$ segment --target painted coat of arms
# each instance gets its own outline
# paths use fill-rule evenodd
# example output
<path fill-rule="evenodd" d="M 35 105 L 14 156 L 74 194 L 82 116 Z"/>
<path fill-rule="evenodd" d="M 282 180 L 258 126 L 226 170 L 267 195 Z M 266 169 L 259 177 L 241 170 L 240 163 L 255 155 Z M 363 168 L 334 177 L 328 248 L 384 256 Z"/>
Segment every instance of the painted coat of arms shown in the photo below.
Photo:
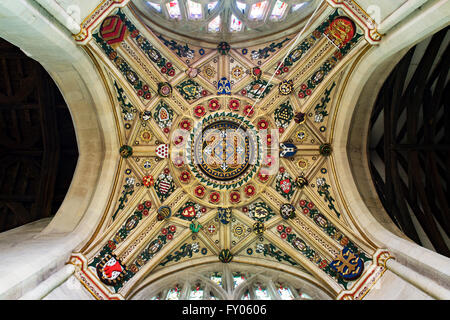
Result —
<path fill-rule="evenodd" d="M 230 208 L 218 208 L 218 218 L 220 222 L 224 224 L 228 224 L 231 220 L 232 213 L 232 209 Z"/>
<path fill-rule="evenodd" d="M 124 280 L 125 272 L 126 274 L 126 269 L 116 257 L 112 254 L 108 254 L 97 264 L 96 268 L 97 274 L 101 281 L 107 285 L 116 287 L 117 285 L 121 285 Z"/>

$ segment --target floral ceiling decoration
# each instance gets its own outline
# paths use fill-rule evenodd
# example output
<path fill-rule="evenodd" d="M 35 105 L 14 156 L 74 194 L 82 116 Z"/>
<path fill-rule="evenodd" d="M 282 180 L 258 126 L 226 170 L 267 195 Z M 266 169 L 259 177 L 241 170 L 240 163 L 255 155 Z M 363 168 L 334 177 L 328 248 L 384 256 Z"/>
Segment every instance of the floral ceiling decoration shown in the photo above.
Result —
<path fill-rule="evenodd" d="M 118 167 L 109 202 L 92 238 L 69 259 L 77 268 L 76 277 L 98 299 L 126 299 L 150 283 L 154 274 L 185 267 L 211 263 L 269 265 L 278 264 L 294 275 L 311 277 L 337 299 L 362 299 L 384 273 L 389 253 L 376 245 L 360 229 L 349 210 L 334 167 L 333 142 L 336 115 L 339 111 L 341 93 L 354 64 L 379 38 L 368 16 L 352 1 L 325 0 L 312 24 L 296 43 L 296 34 L 253 46 L 238 46 L 220 41 L 208 46 L 183 43 L 151 29 L 127 0 L 106 0 L 82 23 L 82 32 L 74 37 L 96 63 L 111 97 L 111 110 L 116 116 Z M 179 1 L 149 1 L 156 12 L 184 19 L 203 19 L 214 12 L 221 17 L 222 0 L 214 5 L 207 1 Z M 294 1 L 247 1 L 245 8 L 232 1 L 246 18 L 234 11 L 243 22 L 241 33 L 252 26 L 248 21 L 263 16 L 280 20 L 294 10 Z M 219 28 L 233 28 L 233 21 L 219 24 Z M 207 26 L 215 21 L 213 15 Z"/>

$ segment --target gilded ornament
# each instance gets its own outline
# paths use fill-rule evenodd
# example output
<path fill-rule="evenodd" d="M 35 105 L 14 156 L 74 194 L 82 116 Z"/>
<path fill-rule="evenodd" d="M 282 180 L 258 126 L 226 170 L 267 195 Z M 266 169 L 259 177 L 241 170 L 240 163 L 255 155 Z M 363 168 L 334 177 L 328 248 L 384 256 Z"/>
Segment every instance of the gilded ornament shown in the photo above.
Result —
<path fill-rule="evenodd" d="M 219 256 L 219 260 L 223 263 L 230 263 L 233 258 L 233 256 L 230 250 L 228 249 L 224 249 L 220 252 Z"/>
<path fill-rule="evenodd" d="M 131 156 L 133 152 L 133 148 L 127 145 L 124 145 L 120 147 L 119 152 L 121 157 L 123 158 L 127 158 Z"/>

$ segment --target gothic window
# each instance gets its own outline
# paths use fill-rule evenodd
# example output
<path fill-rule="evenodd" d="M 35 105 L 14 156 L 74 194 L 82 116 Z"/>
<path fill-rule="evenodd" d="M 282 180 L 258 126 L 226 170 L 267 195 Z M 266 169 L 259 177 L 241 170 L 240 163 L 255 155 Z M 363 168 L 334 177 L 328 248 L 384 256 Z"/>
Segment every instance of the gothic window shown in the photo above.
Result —
<path fill-rule="evenodd" d="M 289 275 L 285 272 L 277 271 L 263 267 L 235 265 L 227 265 L 213 264 L 208 266 L 173 273 L 139 290 L 136 294 L 132 295 L 132 299 L 141 300 L 253 300 L 296 300 L 331 299 L 330 295 L 316 285 L 297 276 Z"/>

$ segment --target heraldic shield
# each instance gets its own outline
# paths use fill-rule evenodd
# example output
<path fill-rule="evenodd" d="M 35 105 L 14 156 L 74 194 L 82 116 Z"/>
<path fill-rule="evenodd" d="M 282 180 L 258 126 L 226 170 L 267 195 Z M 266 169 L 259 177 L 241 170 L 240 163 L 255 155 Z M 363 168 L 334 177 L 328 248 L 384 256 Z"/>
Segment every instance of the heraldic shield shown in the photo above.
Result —
<path fill-rule="evenodd" d="M 218 218 L 220 222 L 224 224 L 228 224 L 231 220 L 232 210 L 231 208 L 218 208 Z"/>
<path fill-rule="evenodd" d="M 97 274 L 101 281 L 106 284 L 112 286 L 120 285 L 123 281 L 124 276 L 126 271 L 125 267 L 121 264 L 120 260 L 116 258 L 115 254 L 107 254 L 102 260 L 96 267 Z"/>
<path fill-rule="evenodd" d="M 348 247 L 344 247 L 341 252 L 336 258 L 335 260 L 330 263 L 330 267 L 337 271 L 340 276 L 345 280 L 350 281 L 355 280 L 360 277 L 364 269 L 364 263 L 362 259 L 356 254 L 351 251 Z"/>

